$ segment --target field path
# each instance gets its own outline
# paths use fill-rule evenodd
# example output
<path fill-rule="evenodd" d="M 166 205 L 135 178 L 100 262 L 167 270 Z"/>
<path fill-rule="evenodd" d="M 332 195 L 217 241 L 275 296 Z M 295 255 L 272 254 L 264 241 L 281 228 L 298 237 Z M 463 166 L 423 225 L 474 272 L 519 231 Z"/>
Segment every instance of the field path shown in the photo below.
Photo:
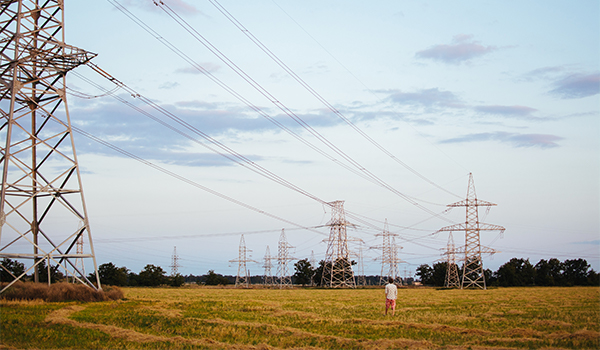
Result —
<path fill-rule="evenodd" d="M 132 330 L 109 325 L 98 324 L 86 322 L 78 322 L 69 318 L 70 315 L 85 309 L 83 306 L 73 305 L 61 309 L 55 310 L 46 317 L 45 321 L 50 323 L 71 325 L 69 326 L 98 330 L 116 338 L 121 338 L 133 342 L 166 342 L 185 343 L 217 349 L 221 349 L 225 348 L 232 349 L 248 350 L 253 349 L 273 349 L 272 347 L 262 346 L 235 345 L 208 339 L 189 339 L 179 336 L 172 337 L 160 336 L 142 333 Z"/>

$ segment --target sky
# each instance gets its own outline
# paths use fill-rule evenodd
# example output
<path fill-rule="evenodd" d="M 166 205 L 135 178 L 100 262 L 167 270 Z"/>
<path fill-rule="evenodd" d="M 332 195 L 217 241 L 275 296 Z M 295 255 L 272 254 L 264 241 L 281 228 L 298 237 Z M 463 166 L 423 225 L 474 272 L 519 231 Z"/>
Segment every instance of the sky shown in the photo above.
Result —
<path fill-rule="evenodd" d="M 529 259 L 533 265 L 541 259 L 586 259 L 596 271 L 600 271 L 600 98 L 600 4 L 596 1 L 579 1 L 577 6 L 565 1 L 377 1 L 176 1 L 162 0 L 167 7 L 140 0 L 83 1 L 65 0 L 65 42 L 97 54 L 92 62 L 128 87 L 120 89 L 85 65 L 67 74 L 69 114 L 73 125 L 180 177 L 176 178 L 77 134 L 76 148 L 98 265 L 109 261 L 137 273 L 147 264 L 155 264 L 170 273 L 175 248 L 181 274 L 202 275 L 210 270 L 236 276 L 240 237 L 244 235 L 251 275 L 262 275 L 266 248 L 275 257 L 283 228 L 293 258 L 324 260 L 332 210 L 322 202 L 345 201 L 350 249 L 356 253 L 362 248 L 365 274 L 380 274 L 382 234 L 386 220 L 399 246 L 401 276 L 411 276 L 419 265 L 440 262 L 449 234 L 438 229 L 466 220 L 464 208 L 448 209 L 448 205 L 465 199 L 471 172 L 478 199 L 498 204 L 480 212 L 480 222 L 503 226 L 506 232 L 481 232 L 481 244 L 499 252 L 484 256 L 484 267 L 493 271 L 513 257 Z M 200 132 L 295 187 L 295 191 L 205 147 Z M 191 126 L 197 133 L 181 127 L 143 101 L 150 101 Z M 453 232 L 456 246 L 464 245 L 464 232 Z M 139 111 L 177 127 L 168 128 Z M 373 174 L 384 186 L 364 178 Z M 179 16 L 189 27 L 185 28 L 173 19 Z M 142 26 L 116 7 L 127 10 Z"/>

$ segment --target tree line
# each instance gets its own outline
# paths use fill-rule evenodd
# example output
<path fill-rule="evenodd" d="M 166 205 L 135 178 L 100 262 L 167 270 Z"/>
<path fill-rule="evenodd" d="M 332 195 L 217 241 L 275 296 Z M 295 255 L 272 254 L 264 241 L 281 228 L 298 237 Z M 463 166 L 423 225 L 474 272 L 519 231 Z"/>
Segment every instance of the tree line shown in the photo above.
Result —
<path fill-rule="evenodd" d="M 489 269 L 484 270 L 485 279 L 488 286 L 565 286 L 600 285 L 600 275 L 583 259 L 566 260 L 562 262 L 555 258 L 547 260 L 543 259 L 533 266 L 528 259 L 513 258 L 493 272 Z M 203 285 L 225 285 L 235 283 L 236 276 L 225 276 L 210 270 L 205 274 L 200 276 L 192 275 L 184 276 L 180 274 L 168 276 L 166 272 L 159 266 L 148 264 L 139 273 L 135 273 L 124 267 L 118 267 L 111 262 L 99 265 L 98 272 L 102 284 L 118 286 L 156 286 L 165 285 L 177 287 L 187 283 L 195 283 Z M 293 283 L 299 285 L 311 285 L 320 286 L 323 272 L 326 265 L 326 261 L 320 261 L 318 266 L 312 266 L 308 259 L 301 259 L 294 264 L 295 273 L 291 276 Z M 424 285 L 437 286 L 444 286 L 447 272 L 447 262 L 439 262 L 432 265 L 422 264 L 416 270 L 416 275 Z M 25 272 L 24 264 L 5 257 L 0 263 L 0 282 L 13 281 L 13 276 L 19 276 Z M 60 272 L 57 265 L 47 267 L 44 260 L 38 266 L 39 282 L 47 282 L 49 277 L 51 282 L 65 281 L 67 277 Z M 264 284 L 264 276 L 250 276 L 250 284 Z M 379 284 L 379 276 L 366 276 L 367 284 Z M 95 274 L 89 274 L 90 281 L 95 282 Z M 463 270 L 457 266 L 459 276 Z M 32 280 L 33 276 L 28 276 L 26 280 Z M 355 261 L 345 262 L 354 265 Z"/>
<path fill-rule="evenodd" d="M 590 264 L 584 259 L 568 259 L 562 262 L 555 258 L 547 260 L 543 259 L 533 266 L 528 259 L 518 258 L 513 258 L 498 268 L 498 270 L 493 272 L 489 269 L 484 269 L 484 274 L 487 286 L 499 286 L 503 287 L 520 286 L 596 286 L 600 285 L 600 275 L 592 269 Z M 439 262 L 430 266 L 427 264 L 423 264 L 418 267 L 415 274 L 420 277 L 422 283 L 426 285 L 437 286 L 444 286 L 448 267 L 447 262 Z M 458 268 L 459 276 L 459 280 L 461 278 L 462 268 Z"/>

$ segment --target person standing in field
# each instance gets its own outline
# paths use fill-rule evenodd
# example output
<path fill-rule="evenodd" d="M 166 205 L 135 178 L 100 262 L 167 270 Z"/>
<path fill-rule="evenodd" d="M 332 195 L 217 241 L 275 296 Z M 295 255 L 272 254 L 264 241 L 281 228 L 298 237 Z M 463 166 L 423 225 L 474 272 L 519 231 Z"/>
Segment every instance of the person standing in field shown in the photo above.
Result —
<path fill-rule="evenodd" d="M 397 295 L 397 288 L 395 284 L 392 282 L 394 282 L 393 278 L 389 278 L 388 283 L 385 287 L 386 302 L 385 315 L 389 314 L 388 313 L 388 311 L 391 307 L 391 315 L 394 316 L 395 312 L 396 303 Z"/>

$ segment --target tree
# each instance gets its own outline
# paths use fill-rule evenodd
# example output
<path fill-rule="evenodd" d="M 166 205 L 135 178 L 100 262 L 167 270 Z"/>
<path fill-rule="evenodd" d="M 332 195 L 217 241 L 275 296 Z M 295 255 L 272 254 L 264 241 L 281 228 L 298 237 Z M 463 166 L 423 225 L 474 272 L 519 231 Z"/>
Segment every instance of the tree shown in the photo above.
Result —
<path fill-rule="evenodd" d="M 308 259 L 300 260 L 294 264 L 295 272 L 293 276 L 295 283 L 305 285 L 310 284 L 315 272 L 310 263 Z"/>
<path fill-rule="evenodd" d="M 425 285 L 431 285 L 433 281 L 433 269 L 427 264 L 421 264 L 416 270 L 416 276 L 419 276 L 421 283 Z"/>
<path fill-rule="evenodd" d="M 433 265 L 431 279 L 430 285 L 431 284 L 439 287 L 444 286 L 447 273 L 447 262 L 438 262 Z"/>
<path fill-rule="evenodd" d="M 168 281 L 170 286 L 175 287 L 179 287 L 185 284 L 185 277 L 182 275 L 178 273 L 173 276 L 168 277 Z"/>
<path fill-rule="evenodd" d="M 512 258 L 510 261 L 501 266 L 496 273 L 497 283 L 501 286 L 527 286 L 534 285 L 535 281 L 536 270 L 531 264 L 528 259 Z"/>
<path fill-rule="evenodd" d="M 556 258 L 552 258 L 547 261 L 542 258 L 534 267 L 536 272 L 535 279 L 535 284 L 539 286 L 552 286 L 561 285 L 563 280 L 562 271 L 562 265 L 560 261 Z"/>
<path fill-rule="evenodd" d="M 323 260 L 321 260 L 318 267 L 314 269 L 314 273 L 313 278 L 314 282 L 317 286 L 321 286 L 323 273 L 325 266 L 325 261 Z"/>
<path fill-rule="evenodd" d="M 168 282 L 165 271 L 161 267 L 149 264 L 148 263 L 138 276 L 138 284 L 141 286 L 158 286 L 164 284 Z"/>
<path fill-rule="evenodd" d="M 18 277 L 25 272 L 25 265 L 20 262 L 6 258 L 4 258 L 0 263 L 0 282 L 6 282 L 13 281 L 17 277 Z"/>
<path fill-rule="evenodd" d="M 48 282 L 48 269 L 46 265 L 46 259 L 43 259 L 38 265 L 39 282 Z M 55 283 L 63 279 L 64 279 L 64 275 L 58 269 L 59 265 L 52 266 L 50 263 L 50 282 Z"/>
<path fill-rule="evenodd" d="M 225 285 L 229 284 L 229 280 L 225 277 L 223 275 L 217 274 L 213 270 L 209 270 L 207 275 L 205 276 L 204 277 L 204 283 L 207 285 Z"/>
<path fill-rule="evenodd" d="M 126 286 L 128 283 L 128 274 L 129 270 L 125 267 L 118 268 L 111 262 L 102 264 L 98 267 L 98 272 L 100 279 L 101 283 L 106 285 L 121 286 Z M 95 277 L 91 274 L 90 278 L 92 281 Z"/>
<path fill-rule="evenodd" d="M 563 275 L 565 282 L 565 284 L 570 286 L 575 285 L 586 285 L 588 277 L 588 271 L 591 267 L 585 259 L 578 259 L 566 260 L 562 263 Z"/>

